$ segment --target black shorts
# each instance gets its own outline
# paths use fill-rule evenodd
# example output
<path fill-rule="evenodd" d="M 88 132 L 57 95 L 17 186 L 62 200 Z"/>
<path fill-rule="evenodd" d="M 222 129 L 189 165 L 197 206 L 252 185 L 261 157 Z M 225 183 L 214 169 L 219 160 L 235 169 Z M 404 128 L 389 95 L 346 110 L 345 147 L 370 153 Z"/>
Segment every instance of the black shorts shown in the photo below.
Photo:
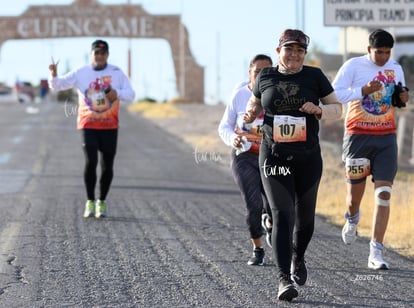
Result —
<path fill-rule="evenodd" d="M 93 147 L 100 151 L 104 153 L 109 153 L 116 154 L 118 129 L 103 130 L 93 129 L 81 129 L 82 139 L 82 147 L 94 148 Z"/>
<path fill-rule="evenodd" d="M 373 181 L 381 180 L 393 183 L 398 167 L 398 150 L 395 134 L 390 134 L 388 135 L 344 135 L 343 152 L 343 162 L 345 163 L 346 167 L 347 182 L 353 184 L 363 182 L 369 174 L 372 174 Z M 369 169 L 364 170 L 364 165 L 368 165 Z M 350 167 L 350 162 L 354 164 Z"/>

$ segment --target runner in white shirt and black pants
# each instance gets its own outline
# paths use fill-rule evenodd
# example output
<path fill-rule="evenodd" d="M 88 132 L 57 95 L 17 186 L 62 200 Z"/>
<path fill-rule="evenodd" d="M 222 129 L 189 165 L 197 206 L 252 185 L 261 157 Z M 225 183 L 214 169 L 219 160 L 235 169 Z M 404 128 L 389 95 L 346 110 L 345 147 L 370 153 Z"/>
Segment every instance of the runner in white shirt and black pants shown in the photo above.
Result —
<path fill-rule="evenodd" d="M 93 217 L 99 218 L 107 215 L 105 200 L 110 188 L 113 176 L 113 166 L 117 148 L 119 101 L 131 101 L 136 97 L 127 77 L 119 67 L 107 63 L 109 48 L 107 42 L 102 40 L 97 40 L 92 43 L 91 52 L 91 63 L 73 70 L 62 76 L 57 76 L 57 63 L 49 64 L 50 75 L 48 80 L 49 86 L 52 90 L 58 91 L 77 88 L 78 100 L 78 107 L 77 128 L 82 132 L 82 144 L 85 156 L 84 179 L 87 197 L 84 214 L 84 218 Z M 102 159 L 101 166 L 102 172 L 99 180 L 100 186 L 99 199 L 95 201 L 95 189 L 97 178 L 98 152 Z"/>
<path fill-rule="evenodd" d="M 231 168 L 234 179 L 241 192 L 242 198 L 247 210 L 246 222 L 248 227 L 253 248 L 253 255 L 248 261 L 249 265 L 264 265 L 264 251 L 261 238 L 263 234 L 263 230 L 261 226 L 261 220 L 264 207 L 268 206 L 261 181 L 258 160 L 258 155 L 260 143 L 262 138 L 261 131 L 262 120 L 258 119 L 255 123 L 247 125 L 244 123 L 243 118 L 248 100 L 251 95 L 255 79 L 262 68 L 272 66 L 272 60 L 268 55 L 258 54 L 251 61 L 249 67 L 249 81 L 238 85 L 233 91 L 231 100 L 227 106 L 218 128 L 219 134 L 226 145 L 232 147 L 231 158 Z"/>

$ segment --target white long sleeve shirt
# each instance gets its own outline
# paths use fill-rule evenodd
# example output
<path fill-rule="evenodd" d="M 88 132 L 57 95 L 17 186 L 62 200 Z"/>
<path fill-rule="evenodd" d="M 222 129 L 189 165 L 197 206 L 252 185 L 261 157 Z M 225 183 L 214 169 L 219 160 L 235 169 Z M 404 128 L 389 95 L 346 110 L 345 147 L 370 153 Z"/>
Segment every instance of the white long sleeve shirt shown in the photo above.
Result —
<path fill-rule="evenodd" d="M 86 65 L 61 76 L 54 77 L 50 75 L 48 80 L 50 89 L 57 91 L 65 90 L 76 87 L 78 96 L 78 112 L 77 125 L 78 129 L 83 129 L 87 128 L 96 129 L 114 129 L 118 128 L 118 117 L 120 101 L 131 101 L 135 98 L 135 94 L 126 75 L 122 71 L 119 67 L 109 64 L 103 70 L 94 70 L 92 65 Z M 105 88 L 110 87 L 117 92 L 117 99 L 111 103 L 105 96 Z"/>
<path fill-rule="evenodd" d="M 262 134 L 261 133 L 261 127 L 263 123 L 263 117 L 259 117 L 252 123 L 248 124 L 244 123 L 243 117 L 246 111 L 247 103 L 252 93 L 248 86 L 250 84 L 245 82 L 237 86 L 236 86 L 231 96 L 231 100 L 227 105 L 222 118 L 218 127 L 218 131 L 219 135 L 225 144 L 230 147 L 233 147 L 233 142 L 236 137 L 240 135 L 246 136 L 248 141 L 256 143 L 256 146 L 252 145 L 252 151 L 258 152 L 258 144 L 260 144 Z"/>
<path fill-rule="evenodd" d="M 338 99 L 341 103 L 348 103 L 347 111 L 345 121 L 346 132 L 349 134 L 370 134 L 377 135 L 392 134 L 396 132 L 396 127 L 394 109 L 392 105 L 392 95 L 394 91 L 394 85 L 400 82 L 405 86 L 405 81 L 403 71 L 400 64 L 391 59 L 383 66 L 377 66 L 370 58 L 369 54 L 363 56 L 352 58 L 345 62 L 339 70 L 332 84 Z M 382 89 L 369 95 L 362 96 L 362 87 L 372 80 L 379 80 L 383 85 Z"/>

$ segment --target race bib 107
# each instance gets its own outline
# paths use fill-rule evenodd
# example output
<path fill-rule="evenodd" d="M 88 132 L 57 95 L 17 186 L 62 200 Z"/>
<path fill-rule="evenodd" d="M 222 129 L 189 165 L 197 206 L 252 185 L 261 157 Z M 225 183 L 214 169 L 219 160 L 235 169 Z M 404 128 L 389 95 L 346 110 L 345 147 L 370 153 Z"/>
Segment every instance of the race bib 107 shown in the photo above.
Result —
<path fill-rule="evenodd" d="M 274 116 L 273 129 L 273 138 L 275 142 L 291 142 L 306 141 L 306 117 L 297 117 L 277 115 L 278 116 Z"/>

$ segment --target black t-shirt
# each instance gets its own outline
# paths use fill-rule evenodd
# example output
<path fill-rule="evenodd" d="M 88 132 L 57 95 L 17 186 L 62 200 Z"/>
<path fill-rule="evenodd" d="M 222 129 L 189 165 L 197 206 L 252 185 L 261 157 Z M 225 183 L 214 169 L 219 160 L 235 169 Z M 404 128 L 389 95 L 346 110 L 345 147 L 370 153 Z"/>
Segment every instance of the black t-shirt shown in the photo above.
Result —
<path fill-rule="evenodd" d="M 278 115 L 284 115 L 296 117 L 306 117 L 306 142 L 291 142 L 292 145 L 296 144 L 306 148 L 313 148 L 319 141 L 318 135 L 319 129 L 319 122 L 315 116 L 299 111 L 299 108 L 306 102 L 312 102 L 316 105 L 319 105 L 319 99 L 326 96 L 334 91 L 328 79 L 318 67 L 303 66 L 303 69 L 298 73 L 286 75 L 279 73 L 277 67 L 263 68 L 256 78 L 253 94 L 261 100 L 265 113 L 263 129 L 264 137 L 264 141 L 273 139 L 273 116 Z"/>

